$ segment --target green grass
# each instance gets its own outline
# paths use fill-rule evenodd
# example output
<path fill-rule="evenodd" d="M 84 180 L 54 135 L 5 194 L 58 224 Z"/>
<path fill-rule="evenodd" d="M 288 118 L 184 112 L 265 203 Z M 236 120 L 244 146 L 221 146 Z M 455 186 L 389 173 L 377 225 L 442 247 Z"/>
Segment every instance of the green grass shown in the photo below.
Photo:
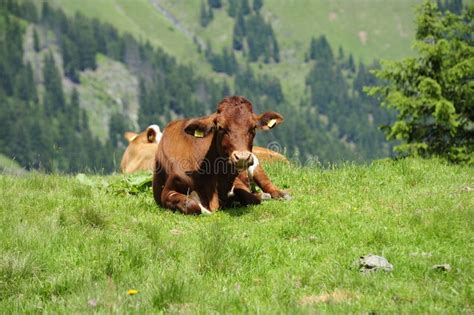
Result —
<path fill-rule="evenodd" d="M 422 1 L 416 0 L 388 1 L 374 0 L 349 1 L 313 0 L 283 1 L 279 0 L 265 0 L 262 14 L 272 23 L 282 50 L 286 52 L 290 60 L 296 58 L 302 61 L 308 49 L 310 40 L 312 36 L 326 35 L 336 53 L 339 46 L 343 47 L 346 52 L 352 52 L 357 60 L 361 59 L 367 63 L 380 58 L 396 59 L 406 56 L 412 53 L 410 48 L 414 33 L 414 7 Z M 215 19 L 205 28 L 200 27 L 199 22 L 200 2 L 162 0 L 162 4 L 190 29 L 194 30 L 199 35 L 212 42 L 215 47 L 230 46 L 234 21 L 228 17 L 225 10 L 214 10 Z M 367 41 L 363 44 L 359 38 L 358 32 L 367 32 Z"/>
<path fill-rule="evenodd" d="M 185 63 L 194 62 L 201 58 L 197 52 L 191 39 L 189 39 L 182 33 L 175 29 L 171 23 L 160 13 L 158 12 L 148 0 L 102 0 L 98 1 L 92 0 L 87 1 L 65 0 L 53 0 L 52 2 L 61 6 L 69 15 L 73 15 L 77 12 L 81 12 L 87 16 L 98 18 L 100 21 L 112 24 L 121 32 L 126 32 L 130 33 L 139 39 L 148 40 L 154 45 L 160 47 L 169 54 L 178 57 L 178 59 Z"/>
<path fill-rule="evenodd" d="M 6 156 L 2 154 L 0 154 L 0 172 L 12 173 L 17 174 L 25 172 L 25 171 L 17 161 L 13 160 Z"/>
<path fill-rule="evenodd" d="M 472 313 L 474 297 L 473 277 L 474 205 L 474 169 L 448 165 L 436 160 L 409 160 L 394 161 L 378 161 L 369 166 L 344 165 L 327 170 L 280 165 L 267 167 L 271 178 L 281 187 L 288 187 L 294 198 L 291 202 L 269 201 L 257 206 L 224 210 L 208 217 L 179 215 L 156 207 L 150 194 L 117 195 L 110 191 L 94 189 L 69 176 L 33 174 L 18 177 L 0 175 L 0 309 L 6 313 L 155 313 L 162 310 L 177 313 L 342 313 Z M 363 275 L 352 267 L 352 262 L 366 253 L 383 254 L 394 266 L 394 272 Z M 448 262 L 453 268 L 450 272 L 431 271 L 431 265 Z M 335 297 L 326 302 L 318 302 L 317 296 L 336 292 Z M 136 295 L 126 295 L 129 289 L 140 290 Z M 113 182 L 118 176 L 104 178 Z"/>

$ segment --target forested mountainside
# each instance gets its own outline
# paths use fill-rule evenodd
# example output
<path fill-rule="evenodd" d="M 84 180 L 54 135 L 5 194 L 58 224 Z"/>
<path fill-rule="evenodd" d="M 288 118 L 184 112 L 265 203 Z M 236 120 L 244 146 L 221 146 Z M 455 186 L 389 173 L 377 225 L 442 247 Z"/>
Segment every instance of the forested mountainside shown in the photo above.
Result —
<path fill-rule="evenodd" d="M 301 57 L 288 56 L 288 45 L 273 25 L 276 20 L 269 15 L 265 1 L 201 1 L 199 6 L 189 5 L 201 25 L 198 30 L 205 35 L 221 18 L 233 26 L 221 29 L 221 36 L 226 37 L 227 45 L 186 31 L 186 27 L 193 27 L 167 11 L 168 2 L 137 0 L 131 8 L 129 2 L 119 3 L 136 16 L 156 21 L 158 29 L 130 28 L 130 33 L 124 32 L 119 21 L 92 17 L 88 12 L 104 10 L 116 1 L 81 1 L 81 6 L 89 11 L 74 12 L 70 10 L 72 2 L 60 0 L 39 2 L 8 0 L 0 3 L 0 103 L 0 122 L 4 127 L 0 132 L 0 152 L 28 168 L 73 172 L 85 169 L 108 172 L 116 169 L 123 147 L 122 132 L 128 129 L 142 129 L 153 122 L 163 126 L 172 119 L 185 116 L 198 116 L 210 113 L 222 97 L 231 94 L 243 95 L 254 103 L 256 111 L 272 109 L 285 115 L 285 123 L 277 129 L 257 137 L 258 144 L 282 150 L 291 157 L 329 162 L 344 160 L 367 160 L 390 155 L 390 149 L 378 127 L 390 119 L 389 113 L 364 94 L 362 86 L 376 83 L 369 71 L 377 62 L 367 64 L 342 46 L 334 49 L 324 34 L 311 36 L 309 41 L 300 47 Z M 187 60 L 175 52 L 184 47 L 189 51 Z M 161 9 L 152 13 L 143 9 L 145 4 Z M 292 70 L 292 59 L 298 59 L 298 65 Z M 173 47 L 162 47 L 170 41 L 175 42 Z M 288 82 L 296 76 L 300 83 Z M 170 16 L 175 23 L 169 27 Z M 452 5 L 450 0 L 443 5 Z"/>

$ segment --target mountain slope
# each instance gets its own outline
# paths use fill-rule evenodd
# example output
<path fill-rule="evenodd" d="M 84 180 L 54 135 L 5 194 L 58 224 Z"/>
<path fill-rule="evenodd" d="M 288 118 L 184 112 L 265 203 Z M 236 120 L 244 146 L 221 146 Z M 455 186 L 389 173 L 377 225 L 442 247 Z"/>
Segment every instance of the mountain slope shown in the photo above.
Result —
<path fill-rule="evenodd" d="M 264 17 L 271 22 L 281 47 L 282 63 L 265 66 L 254 67 L 257 71 L 285 78 L 282 83 L 285 94 L 291 97 L 297 97 L 304 94 L 304 79 L 308 70 L 303 61 L 311 38 L 325 34 L 334 49 L 341 47 L 348 53 L 352 53 L 356 61 L 361 60 L 369 64 L 375 59 L 388 58 L 400 58 L 411 54 L 411 43 L 413 36 L 413 8 L 420 0 L 400 1 L 347 1 L 337 2 L 326 0 L 314 1 L 310 0 L 294 1 L 266 0 L 262 9 Z M 200 25 L 200 1 L 144 0 L 133 1 L 133 6 L 129 1 L 111 0 L 97 1 L 52 0 L 71 14 L 77 11 L 110 23 L 122 31 L 130 32 L 139 38 L 149 40 L 186 63 L 190 62 L 206 75 L 215 76 L 209 66 L 197 52 L 193 39 L 201 43 L 211 43 L 213 48 L 220 52 L 223 48 L 231 45 L 234 20 L 226 14 L 227 2 L 223 1 L 223 9 L 213 10 L 214 17 L 208 26 L 204 28 Z"/>

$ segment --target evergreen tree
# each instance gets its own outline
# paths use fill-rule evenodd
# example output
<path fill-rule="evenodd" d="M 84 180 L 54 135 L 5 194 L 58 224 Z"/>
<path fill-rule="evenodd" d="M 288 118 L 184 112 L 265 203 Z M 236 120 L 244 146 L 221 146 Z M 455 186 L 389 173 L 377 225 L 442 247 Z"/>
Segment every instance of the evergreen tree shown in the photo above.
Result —
<path fill-rule="evenodd" d="M 207 25 L 211 22 L 212 18 L 212 10 L 211 8 L 207 9 L 205 4 L 204 1 L 201 1 L 200 14 L 200 25 L 203 27 L 207 27 Z"/>
<path fill-rule="evenodd" d="M 352 53 L 350 53 L 349 56 L 348 60 L 347 67 L 352 73 L 355 73 L 356 69 L 355 70 L 355 65 Z"/>
<path fill-rule="evenodd" d="M 228 0 L 228 7 L 227 12 L 230 17 L 236 17 L 239 10 L 239 0 Z"/>
<path fill-rule="evenodd" d="M 210 8 L 218 9 L 222 7 L 222 3 L 221 0 L 208 0 L 208 4 Z"/>
<path fill-rule="evenodd" d="M 39 37 L 37 31 L 36 27 L 35 29 L 34 27 L 33 34 L 34 48 L 35 52 L 39 52 L 40 50 L 40 44 Z"/>
<path fill-rule="evenodd" d="M 333 55 L 332 50 L 329 44 L 329 43 L 324 35 L 321 35 L 318 39 L 312 38 L 310 44 L 309 58 L 313 60 L 315 60 L 323 62 L 332 62 L 333 60 Z"/>
<path fill-rule="evenodd" d="M 247 15 L 251 13 L 249 2 L 248 0 L 241 0 L 240 5 L 240 9 L 239 14 L 242 14 L 243 16 Z"/>
<path fill-rule="evenodd" d="M 124 116 L 119 113 L 116 113 L 111 116 L 109 123 L 109 137 L 111 145 L 114 148 L 125 147 L 127 144 L 122 135 L 124 131 L 129 129 L 129 126 L 127 120 Z"/>
<path fill-rule="evenodd" d="M 245 22 L 243 14 L 239 13 L 235 22 L 233 32 L 233 49 L 238 50 L 242 50 L 243 48 L 243 42 L 246 32 L 245 26 Z"/>
<path fill-rule="evenodd" d="M 46 112 L 46 114 L 51 116 L 59 111 L 64 111 L 65 101 L 62 83 L 60 74 L 56 66 L 52 53 L 51 52 L 45 56 L 44 61 L 43 74 L 44 86 L 45 90 L 43 98 L 43 102 Z"/>
<path fill-rule="evenodd" d="M 262 9 L 263 4 L 263 0 L 253 0 L 253 10 L 256 12 L 260 11 L 261 7 Z"/>
<path fill-rule="evenodd" d="M 338 60 L 339 62 L 343 62 L 343 61 L 345 57 L 344 51 L 342 47 L 343 46 L 339 46 L 338 53 Z"/>
<path fill-rule="evenodd" d="M 383 105 L 398 110 L 397 121 L 386 129 L 388 138 L 403 141 L 395 150 L 403 154 L 427 156 L 438 155 L 443 156 L 454 162 L 474 163 L 474 132 L 472 128 L 474 117 L 474 95 L 471 87 L 467 82 L 474 77 L 473 63 L 474 53 L 472 36 L 474 8 L 472 6 L 462 15 L 447 14 L 443 16 L 433 3 L 426 1 L 418 8 L 417 15 L 416 47 L 418 51 L 417 57 L 408 58 L 397 62 L 386 62 L 385 67 L 376 72 L 377 77 L 383 80 L 386 84 L 368 89 L 370 95 L 379 95 L 384 101 Z"/>

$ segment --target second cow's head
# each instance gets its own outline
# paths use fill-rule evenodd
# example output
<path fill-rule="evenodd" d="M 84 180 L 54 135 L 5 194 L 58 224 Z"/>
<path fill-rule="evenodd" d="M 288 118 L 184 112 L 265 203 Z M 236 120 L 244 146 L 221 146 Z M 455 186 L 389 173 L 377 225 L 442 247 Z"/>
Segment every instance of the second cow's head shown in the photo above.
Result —
<path fill-rule="evenodd" d="M 258 115 L 253 112 L 252 104 L 243 97 L 235 96 L 224 98 L 218 105 L 217 112 L 205 117 L 193 119 L 188 122 L 185 127 L 185 132 L 190 135 L 196 138 L 203 138 L 214 135 L 217 146 L 217 152 L 219 156 L 225 158 L 239 169 L 244 169 L 253 164 L 252 148 L 256 130 L 269 130 L 281 123 L 283 120 L 283 116 L 275 112 L 268 112 Z"/>

